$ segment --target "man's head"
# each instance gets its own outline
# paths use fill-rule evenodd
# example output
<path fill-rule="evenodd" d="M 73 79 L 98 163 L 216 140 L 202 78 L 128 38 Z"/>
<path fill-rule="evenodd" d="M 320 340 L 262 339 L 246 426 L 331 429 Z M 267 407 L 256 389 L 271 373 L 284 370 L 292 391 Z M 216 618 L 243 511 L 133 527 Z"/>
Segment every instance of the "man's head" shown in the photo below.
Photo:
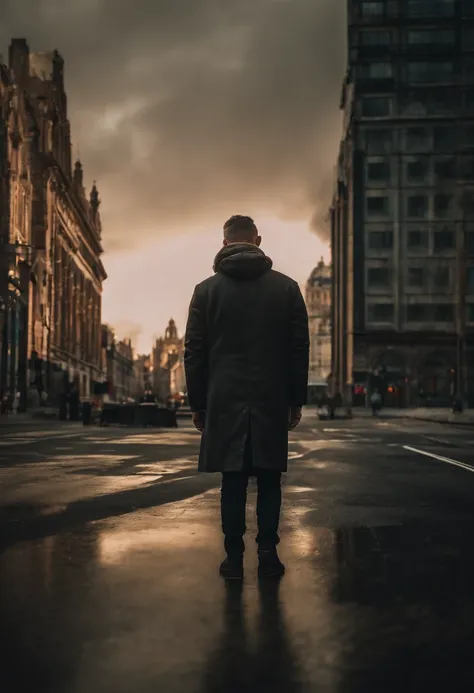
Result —
<path fill-rule="evenodd" d="M 254 245 L 259 246 L 261 242 L 261 237 L 259 236 L 257 228 L 253 220 L 249 216 L 234 215 L 224 223 L 224 245 L 228 245 L 234 243 L 250 243 Z"/>

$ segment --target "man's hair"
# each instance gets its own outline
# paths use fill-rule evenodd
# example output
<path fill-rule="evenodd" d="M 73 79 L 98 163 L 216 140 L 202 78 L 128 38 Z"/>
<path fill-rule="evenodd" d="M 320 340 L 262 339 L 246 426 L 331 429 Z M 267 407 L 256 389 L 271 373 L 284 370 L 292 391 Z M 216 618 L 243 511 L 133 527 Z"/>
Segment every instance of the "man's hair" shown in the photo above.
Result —
<path fill-rule="evenodd" d="M 247 216 L 238 215 L 234 215 L 225 222 L 224 227 L 224 236 L 227 241 L 237 241 L 248 238 L 251 238 L 259 234 L 253 219 Z"/>

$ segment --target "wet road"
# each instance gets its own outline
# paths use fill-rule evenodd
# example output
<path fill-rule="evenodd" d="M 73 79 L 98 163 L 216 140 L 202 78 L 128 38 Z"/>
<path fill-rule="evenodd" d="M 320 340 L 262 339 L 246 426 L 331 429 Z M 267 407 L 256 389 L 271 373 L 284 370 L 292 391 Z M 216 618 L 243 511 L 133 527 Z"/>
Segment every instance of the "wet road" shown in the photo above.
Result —
<path fill-rule="evenodd" d="M 253 487 L 251 491 L 244 587 L 226 587 L 216 572 L 222 556 L 219 522 L 219 477 L 195 473 L 198 436 L 190 427 L 166 432 L 71 427 L 0 428 L 0 692 L 52 693 L 213 693 L 270 691 L 274 693 L 380 693 L 471 689 L 474 679 L 472 648 L 474 640 L 474 430 L 412 421 L 359 419 L 353 421 L 319 422 L 310 413 L 291 438 L 291 471 L 285 478 L 281 554 L 288 571 L 280 584 L 257 584 Z"/>

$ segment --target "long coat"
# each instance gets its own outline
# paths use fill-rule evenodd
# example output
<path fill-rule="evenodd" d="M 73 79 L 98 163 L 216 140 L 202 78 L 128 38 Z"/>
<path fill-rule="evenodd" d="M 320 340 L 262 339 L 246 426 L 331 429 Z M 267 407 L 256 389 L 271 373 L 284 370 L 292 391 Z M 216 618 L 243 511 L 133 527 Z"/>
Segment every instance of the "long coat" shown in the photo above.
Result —
<path fill-rule="evenodd" d="M 206 472 L 238 471 L 243 469 L 245 446 L 249 435 L 253 467 L 286 471 L 288 455 L 288 406 L 306 404 L 309 358 L 309 335 L 307 310 L 298 284 L 286 275 L 272 270 L 272 262 L 256 245 L 236 243 L 224 247 L 216 257 L 213 276 L 196 286 L 191 302 L 185 337 L 185 368 L 189 401 L 192 412 L 205 411 L 205 429 L 202 437 L 198 470 Z"/>

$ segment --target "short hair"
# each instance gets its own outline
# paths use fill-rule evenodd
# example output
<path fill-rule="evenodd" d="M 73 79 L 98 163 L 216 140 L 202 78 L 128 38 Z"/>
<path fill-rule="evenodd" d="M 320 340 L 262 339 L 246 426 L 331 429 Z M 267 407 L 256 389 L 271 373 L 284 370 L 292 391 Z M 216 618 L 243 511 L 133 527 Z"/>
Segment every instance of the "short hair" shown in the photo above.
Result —
<path fill-rule="evenodd" d="M 224 237 L 228 240 L 233 240 L 235 239 L 240 240 L 241 238 L 252 237 L 258 234 L 258 230 L 252 218 L 248 216 L 238 215 L 234 215 L 226 221 L 223 228 L 224 232 Z"/>

